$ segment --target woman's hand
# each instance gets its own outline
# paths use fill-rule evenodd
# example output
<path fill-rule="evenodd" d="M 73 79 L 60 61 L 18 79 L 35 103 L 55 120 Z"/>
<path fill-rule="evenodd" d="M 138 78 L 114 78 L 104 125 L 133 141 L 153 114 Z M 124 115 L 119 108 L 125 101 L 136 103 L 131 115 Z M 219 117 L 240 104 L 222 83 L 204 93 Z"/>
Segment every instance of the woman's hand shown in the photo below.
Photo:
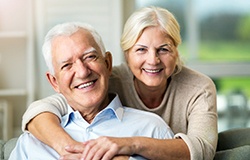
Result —
<path fill-rule="evenodd" d="M 80 142 L 75 143 L 70 145 L 65 146 L 65 154 L 63 154 L 60 158 L 60 160 L 72 160 L 70 159 L 74 160 L 72 159 L 76 160 L 78 159 L 80 160 L 85 147 L 84 143 Z"/>
<path fill-rule="evenodd" d="M 128 146 L 131 144 L 129 138 L 121 138 L 107 137 L 103 136 L 96 139 L 91 140 L 75 145 L 69 145 L 65 147 L 65 150 L 71 154 L 66 154 L 61 157 L 61 160 L 72 159 L 97 160 L 101 160 L 121 159 L 129 159 L 129 154 L 130 155 L 132 155 L 132 148 Z M 124 155 L 128 155 L 128 156 L 124 156 Z"/>

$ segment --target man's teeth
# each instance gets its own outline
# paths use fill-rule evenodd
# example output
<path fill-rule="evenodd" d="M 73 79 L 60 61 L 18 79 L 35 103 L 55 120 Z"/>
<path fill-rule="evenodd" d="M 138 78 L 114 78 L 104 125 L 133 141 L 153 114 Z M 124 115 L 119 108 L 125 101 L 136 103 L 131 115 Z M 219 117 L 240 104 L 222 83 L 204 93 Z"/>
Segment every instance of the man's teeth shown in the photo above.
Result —
<path fill-rule="evenodd" d="M 90 82 L 83 84 L 77 87 L 80 89 L 85 88 L 93 84 L 95 82 Z"/>
<path fill-rule="evenodd" d="M 147 69 L 143 69 L 147 72 L 152 73 L 156 73 L 160 71 L 160 69 L 155 70 Z"/>

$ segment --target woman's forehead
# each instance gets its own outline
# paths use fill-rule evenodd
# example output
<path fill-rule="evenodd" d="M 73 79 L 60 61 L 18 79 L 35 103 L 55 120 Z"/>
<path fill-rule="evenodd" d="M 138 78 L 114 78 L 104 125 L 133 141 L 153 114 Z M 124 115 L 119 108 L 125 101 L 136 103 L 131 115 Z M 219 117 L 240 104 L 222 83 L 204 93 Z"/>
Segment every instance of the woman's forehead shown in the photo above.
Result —
<path fill-rule="evenodd" d="M 142 33 L 138 38 L 134 45 L 132 46 L 141 45 L 156 45 L 169 44 L 174 45 L 173 40 L 170 35 L 155 27 L 153 29 L 152 27 L 150 28 L 145 29 Z"/>

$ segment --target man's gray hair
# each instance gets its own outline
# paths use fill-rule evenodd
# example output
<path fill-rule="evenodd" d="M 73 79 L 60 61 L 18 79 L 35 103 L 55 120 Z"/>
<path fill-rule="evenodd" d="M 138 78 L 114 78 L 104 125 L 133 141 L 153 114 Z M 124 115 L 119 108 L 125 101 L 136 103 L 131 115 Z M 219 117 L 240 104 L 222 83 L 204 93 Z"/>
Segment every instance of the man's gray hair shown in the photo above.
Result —
<path fill-rule="evenodd" d="M 79 30 L 79 29 L 83 29 L 87 31 L 91 34 L 98 45 L 103 55 L 105 54 L 105 47 L 104 45 L 101 37 L 94 28 L 90 25 L 85 23 L 77 22 L 68 22 L 66 23 L 59 24 L 50 29 L 49 31 L 45 37 L 44 42 L 42 49 L 43 54 L 44 58 L 45 61 L 50 73 L 53 74 L 54 74 L 54 68 L 52 62 L 52 43 L 53 39 L 59 36 L 69 36 L 73 34 Z"/>

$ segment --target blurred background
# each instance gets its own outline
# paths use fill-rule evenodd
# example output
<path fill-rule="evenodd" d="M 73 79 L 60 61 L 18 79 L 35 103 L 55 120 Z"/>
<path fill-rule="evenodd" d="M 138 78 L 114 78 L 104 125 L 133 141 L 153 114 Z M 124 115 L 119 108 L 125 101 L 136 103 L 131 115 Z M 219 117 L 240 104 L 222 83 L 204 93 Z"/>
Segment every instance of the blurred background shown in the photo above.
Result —
<path fill-rule="evenodd" d="M 45 35 L 50 28 L 58 23 L 69 21 L 81 21 L 89 23 L 94 26 L 103 38 L 107 50 L 113 53 L 113 61 L 114 65 L 118 65 L 124 61 L 122 52 L 120 48 L 120 38 L 124 23 L 130 14 L 137 9 L 146 6 L 154 5 L 166 8 L 174 14 L 181 27 L 181 34 L 183 41 L 179 48 L 184 64 L 207 75 L 212 78 L 216 85 L 217 89 L 217 104 L 219 119 L 218 123 L 219 131 L 235 128 L 250 127 L 250 13 L 250 0 L 212 0 L 208 1 L 202 0 L 70 0 L 0 0 L 0 138 L 6 140 L 18 136 L 21 132 L 21 124 L 22 116 L 27 107 L 32 101 L 43 98 L 54 93 L 45 77 L 46 67 L 41 54 L 41 46 Z"/>

